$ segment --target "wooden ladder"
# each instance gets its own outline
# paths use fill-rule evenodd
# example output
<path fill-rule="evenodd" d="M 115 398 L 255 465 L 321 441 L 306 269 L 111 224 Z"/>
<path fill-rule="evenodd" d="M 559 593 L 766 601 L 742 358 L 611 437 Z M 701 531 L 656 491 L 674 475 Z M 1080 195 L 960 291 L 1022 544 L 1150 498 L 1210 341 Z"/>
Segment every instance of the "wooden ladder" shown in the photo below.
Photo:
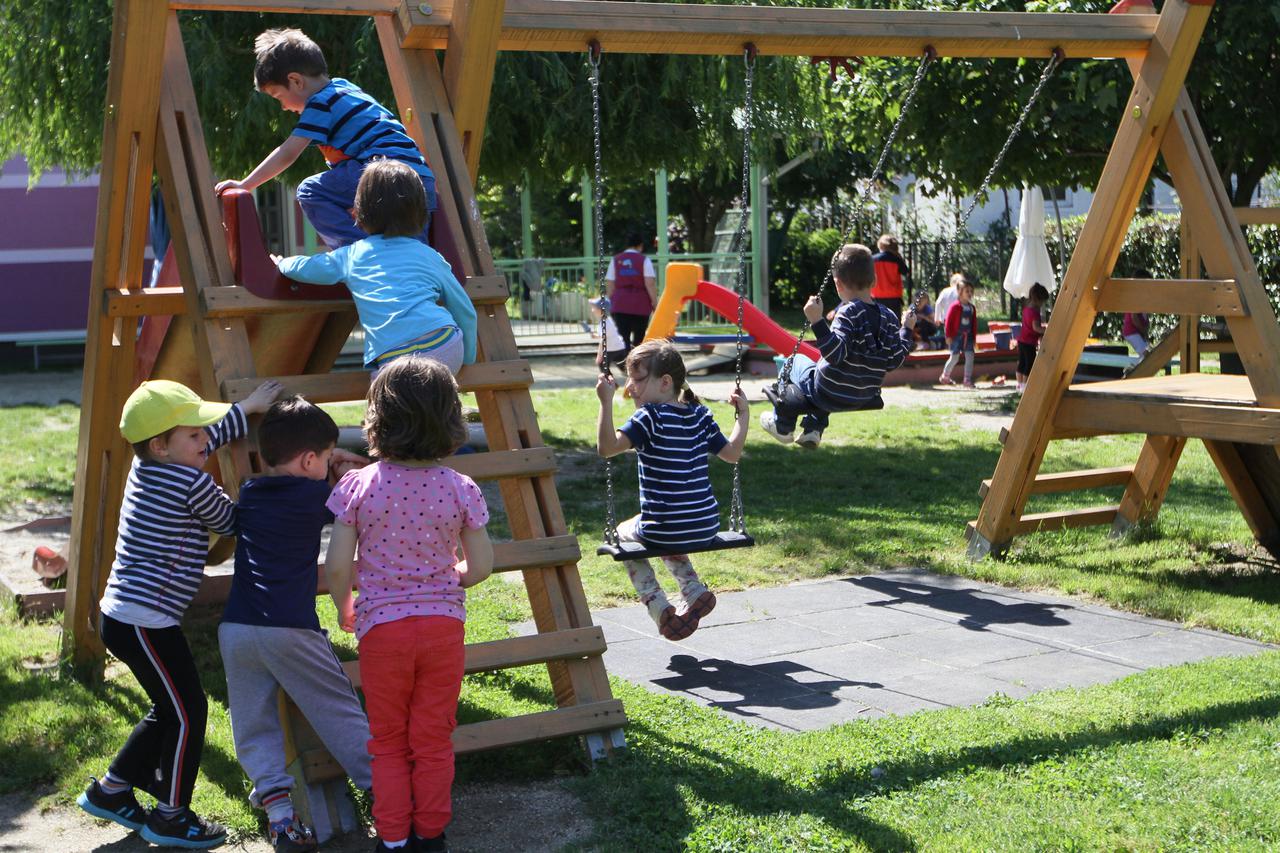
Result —
<path fill-rule="evenodd" d="M 134 334 L 138 317 L 173 316 L 151 375 L 184 381 L 210 399 L 239 400 L 269 376 L 315 402 L 364 399 L 369 379 L 367 372 L 328 373 L 357 317 L 347 301 L 277 301 L 258 298 L 235 282 L 213 187 L 214 183 L 176 13 L 162 0 L 118 0 L 116 13 L 104 164 L 121 151 L 117 170 L 104 169 L 94 276 L 103 296 L 91 324 L 86 379 L 73 539 L 74 574 L 68 587 L 66 643 L 79 663 L 100 666 L 104 651 L 97 633 L 96 607 L 110 569 L 114 530 L 130 454 L 114 426 L 124 399 L 134 386 Z M 544 712 L 459 726 L 453 738 L 458 752 L 472 752 L 564 735 L 582 735 L 593 758 L 623 746 L 624 709 L 611 693 L 603 661 L 604 633 L 593 625 L 576 565 L 581 555 L 576 538 L 568 534 L 554 484 L 555 456 L 542 441 L 529 392 L 533 377 L 528 362 L 519 357 L 505 305 L 508 295 L 505 279 L 494 269 L 434 52 L 401 49 L 394 22 L 384 15 L 377 23 L 398 100 L 408 128 L 436 170 L 441 210 L 461 248 L 466 289 L 477 310 L 479 362 L 459 372 L 460 389 L 476 396 L 490 451 L 451 458 L 447 465 L 478 480 L 497 480 L 514 542 L 495 544 L 495 572 L 522 572 L 538 634 L 473 645 L 466 652 L 468 674 L 543 663 L 548 667 L 555 707 Z M 353 817 L 330 757 L 308 737 L 301 715 L 281 701 L 297 782 L 309 796 L 294 800 L 323 838 L 352 826 Z M 103 222 L 135 223 L 150 184 L 150 144 L 171 224 L 182 287 L 141 289 L 141 240 L 146 230 L 103 229 Z M 220 476 L 230 493 L 253 466 L 251 447 L 238 443 L 219 450 Z M 154 82 L 154 100 L 140 81 Z"/>
<path fill-rule="evenodd" d="M 1006 549 L 1014 536 L 1029 532 L 1108 523 L 1117 531 L 1157 515 L 1188 437 L 1201 439 L 1261 544 L 1280 555 L 1280 330 L 1183 82 L 1212 6 L 1197 0 L 1169 0 L 1164 4 L 1148 57 L 1129 62 L 1136 80 L 1055 306 L 1033 374 L 1007 434 L 995 472 L 983 485 L 980 516 L 969 524 L 969 554 L 975 558 Z M 1111 273 L 1157 154 L 1162 154 L 1184 208 L 1184 228 L 1194 239 L 1197 257 L 1184 257 L 1182 278 L 1175 280 L 1114 279 Z M 1077 385 L 1070 383 L 1093 320 L 1100 311 L 1143 311 L 1183 315 L 1179 328 L 1125 379 Z M 1148 436 L 1133 467 L 1047 474 L 1038 473 L 1049 440 L 1116 433 L 1142 433 Z M 1200 314 L 1224 317 L 1247 376 L 1198 374 Z M 1121 485 L 1125 492 L 1117 505 L 1045 513 L 1023 514 L 1031 494 Z M 1154 375 L 1179 351 L 1183 365 L 1178 375 Z M 1151 5 L 1133 4 L 1127 11 L 1149 13 Z M 1209 278 L 1199 278 L 1201 259 Z"/>

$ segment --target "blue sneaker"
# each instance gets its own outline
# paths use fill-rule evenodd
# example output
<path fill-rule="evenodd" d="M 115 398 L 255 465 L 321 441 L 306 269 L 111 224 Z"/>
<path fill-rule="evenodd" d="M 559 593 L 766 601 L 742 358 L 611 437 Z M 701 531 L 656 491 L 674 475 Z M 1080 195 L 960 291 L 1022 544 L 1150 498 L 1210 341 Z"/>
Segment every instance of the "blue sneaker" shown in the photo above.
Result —
<path fill-rule="evenodd" d="M 98 818 L 113 821 L 133 831 L 140 830 L 148 818 L 148 811 L 137 802 L 132 789 L 110 795 L 102 789 L 97 779 L 92 776 L 90 784 L 77 798 L 77 804 L 86 812 Z"/>
<path fill-rule="evenodd" d="M 221 825 L 204 819 L 196 815 L 188 808 L 172 818 L 165 818 L 158 809 L 152 811 L 139 833 L 143 839 L 158 846 L 191 849 L 210 849 L 221 845 L 227 841 L 227 829 Z"/>

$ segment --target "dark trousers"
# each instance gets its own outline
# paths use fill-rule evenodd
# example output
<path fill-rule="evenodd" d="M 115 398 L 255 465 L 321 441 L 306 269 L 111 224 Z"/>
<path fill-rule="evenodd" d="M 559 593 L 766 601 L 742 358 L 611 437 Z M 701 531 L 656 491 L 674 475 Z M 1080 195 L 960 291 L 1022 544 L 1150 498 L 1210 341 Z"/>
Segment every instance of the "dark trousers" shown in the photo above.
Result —
<path fill-rule="evenodd" d="M 649 315 L 642 314 L 611 313 L 612 317 L 620 335 L 626 345 L 628 351 L 643 342 L 649 322 Z"/>
<path fill-rule="evenodd" d="M 204 743 L 207 718 L 207 702 L 192 654 L 180 627 L 153 629 L 123 623 L 103 615 L 101 635 L 107 649 L 130 668 L 152 703 L 147 715 L 137 724 L 110 766 L 112 774 L 153 795 L 161 802 L 173 806 L 186 806 L 190 803 Z"/>
<path fill-rule="evenodd" d="M 1037 353 L 1037 345 L 1019 342 L 1018 346 L 1019 360 L 1018 361 L 1017 372 L 1025 376 L 1029 375 L 1031 371 L 1035 361 Z"/>
<path fill-rule="evenodd" d="M 799 418 L 802 432 L 822 432 L 828 427 L 830 414 L 815 404 L 811 397 L 816 363 L 804 355 L 795 354 L 792 360 L 792 367 L 788 384 L 780 388 L 777 398 L 773 400 L 777 428 L 779 432 L 787 434 L 793 431 Z"/>

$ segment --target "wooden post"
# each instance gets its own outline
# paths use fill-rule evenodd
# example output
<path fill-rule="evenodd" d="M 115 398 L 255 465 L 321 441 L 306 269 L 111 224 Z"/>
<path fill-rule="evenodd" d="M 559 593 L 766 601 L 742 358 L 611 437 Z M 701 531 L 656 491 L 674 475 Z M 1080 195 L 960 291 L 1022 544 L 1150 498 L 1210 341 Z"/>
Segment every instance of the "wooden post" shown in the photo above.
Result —
<path fill-rule="evenodd" d="M 462 146 L 473 187 L 477 176 L 497 54 L 497 46 L 506 0 L 455 0 L 444 64 L 444 80 L 455 122 L 462 139 Z"/>
<path fill-rule="evenodd" d="M 104 651 L 98 632 L 98 602 L 109 575 L 125 475 L 132 456 L 118 429 L 121 407 L 133 387 L 132 367 L 136 326 L 131 318 L 110 318 L 106 312 L 105 296 L 113 289 L 140 288 L 153 166 L 167 7 L 165 0 L 117 0 L 114 11 L 94 249 L 91 277 L 71 537 L 70 568 L 64 614 L 64 654 L 75 664 L 99 675 Z"/>

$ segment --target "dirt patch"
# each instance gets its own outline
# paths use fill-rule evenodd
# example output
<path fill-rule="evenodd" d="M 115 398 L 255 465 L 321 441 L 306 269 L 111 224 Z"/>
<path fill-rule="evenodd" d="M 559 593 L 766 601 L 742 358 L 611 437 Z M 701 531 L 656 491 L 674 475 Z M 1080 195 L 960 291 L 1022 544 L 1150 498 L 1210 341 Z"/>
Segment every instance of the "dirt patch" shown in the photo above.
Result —
<path fill-rule="evenodd" d="M 465 785 L 454 788 L 454 820 L 448 831 L 451 849 L 459 852 L 487 850 L 552 851 L 587 838 L 593 827 L 582 813 L 581 802 L 558 782 L 542 782 L 523 785 Z M 80 853 L 84 851 L 127 853 L 156 850 L 135 834 L 116 824 L 93 819 L 75 807 L 42 807 L 53 792 L 46 790 L 0 797 L 0 850 L 4 853 Z M 374 844 L 366 834 L 354 833 L 324 844 L 321 849 L 327 853 L 366 853 Z M 241 839 L 218 849 L 248 853 L 270 853 L 271 847 L 265 837 Z"/>

